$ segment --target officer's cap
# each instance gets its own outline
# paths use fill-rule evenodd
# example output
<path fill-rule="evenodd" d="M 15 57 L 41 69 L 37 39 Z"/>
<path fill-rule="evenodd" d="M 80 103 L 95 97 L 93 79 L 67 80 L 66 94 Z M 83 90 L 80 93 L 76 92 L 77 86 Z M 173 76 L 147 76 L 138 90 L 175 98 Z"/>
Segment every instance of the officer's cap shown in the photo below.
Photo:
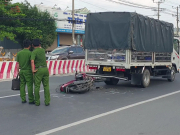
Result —
<path fill-rule="evenodd" d="M 39 39 L 34 39 L 33 42 L 34 47 L 35 46 L 39 46 L 41 44 Z"/>
<path fill-rule="evenodd" d="M 24 40 L 23 43 L 24 48 L 27 48 L 31 45 L 31 41 L 29 40 Z"/>

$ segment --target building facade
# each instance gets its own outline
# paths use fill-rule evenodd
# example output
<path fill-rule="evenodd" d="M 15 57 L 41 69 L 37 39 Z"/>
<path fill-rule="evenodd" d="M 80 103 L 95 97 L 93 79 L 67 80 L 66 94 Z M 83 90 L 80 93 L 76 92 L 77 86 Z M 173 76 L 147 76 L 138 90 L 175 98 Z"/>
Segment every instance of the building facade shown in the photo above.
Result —
<path fill-rule="evenodd" d="M 38 9 L 42 11 L 46 11 L 50 13 L 52 17 L 54 17 L 56 20 L 56 24 L 57 28 L 56 30 L 57 34 L 57 38 L 52 45 L 52 46 L 47 49 L 47 51 L 51 51 L 57 47 L 63 45 L 71 45 L 73 44 L 72 37 L 72 11 L 63 11 L 59 9 L 52 8 L 43 6 L 44 5 L 39 5 L 41 6 L 37 6 Z M 84 36 L 85 32 L 85 25 L 87 13 L 91 12 L 86 8 L 82 8 L 84 9 L 79 9 L 75 10 L 75 12 L 74 16 L 76 21 L 75 26 L 75 40 L 77 45 L 82 45 L 85 38 Z"/>

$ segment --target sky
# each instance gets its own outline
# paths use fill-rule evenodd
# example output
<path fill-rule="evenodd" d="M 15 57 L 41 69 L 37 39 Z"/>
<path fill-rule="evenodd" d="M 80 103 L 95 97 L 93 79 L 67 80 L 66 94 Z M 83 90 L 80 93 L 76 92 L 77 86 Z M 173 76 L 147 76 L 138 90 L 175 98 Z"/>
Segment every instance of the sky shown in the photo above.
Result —
<path fill-rule="evenodd" d="M 145 9 L 127 6 L 122 4 L 119 4 L 112 2 L 113 1 L 119 2 L 119 0 L 111 0 L 111 1 L 107 0 L 74 0 L 75 2 L 75 9 L 84 8 L 84 7 L 88 8 L 91 12 L 101 12 L 112 11 L 116 11 L 125 12 L 123 11 L 130 12 L 136 12 L 140 14 L 148 16 L 157 19 L 157 12 L 153 11 L 151 10 L 153 9 Z M 172 14 L 177 12 L 177 10 L 172 7 L 178 7 L 176 6 L 180 5 L 180 0 L 160 0 L 159 1 L 163 1 L 164 1 L 160 6 L 160 8 L 162 8 L 166 9 L 165 12 L 171 12 L 170 14 L 167 14 L 160 12 L 160 20 L 167 21 L 165 22 L 173 23 L 175 28 L 177 26 L 176 17 L 172 15 Z M 72 9 L 72 0 L 28 0 L 29 3 L 31 3 L 31 5 L 37 5 L 41 3 L 42 2 L 44 6 L 50 7 L 54 7 L 54 5 L 57 5 L 56 8 L 60 7 L 63 11 Z M 147 6 L 156 7 L 157 7 L 157 3 L 154 3 L 153 0 L 125 0 L 121 0 L 135 3 Z M 22 2 L 25 0 L 13 0 L 12 2 L 14 3 L 18 2 Z M 180 8 L 179 10 L 179 17 L 180 15 Z M 154 1 L 155 2 L 159 2 L 156 0 L 154 0 Z"/>

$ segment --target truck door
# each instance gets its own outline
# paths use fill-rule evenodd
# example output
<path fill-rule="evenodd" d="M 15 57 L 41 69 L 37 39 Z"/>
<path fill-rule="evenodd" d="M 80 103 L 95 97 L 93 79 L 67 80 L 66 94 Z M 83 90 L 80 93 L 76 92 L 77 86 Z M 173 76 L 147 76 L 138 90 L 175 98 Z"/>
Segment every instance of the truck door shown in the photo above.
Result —
<path fill-rule="evenodd" d="M 173 47 L 174 45 L 173 49 L 174 47 L 173 51 L 174 49 L 173 54 L 173 63 L 176 64 L 178 72 L 180 68 L 180 49 L 179 44 L 180 46 L 180 41 L 178 39 L 174 39 L 174 43 Z"/>

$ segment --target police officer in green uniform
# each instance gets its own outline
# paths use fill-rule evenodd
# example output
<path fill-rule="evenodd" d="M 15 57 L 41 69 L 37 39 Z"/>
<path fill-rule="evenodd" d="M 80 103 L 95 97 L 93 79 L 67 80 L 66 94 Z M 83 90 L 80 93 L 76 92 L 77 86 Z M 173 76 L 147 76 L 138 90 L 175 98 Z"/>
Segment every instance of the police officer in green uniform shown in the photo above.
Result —
<path fill-rule="evenodd" d="M 29 104 L 34 104 L 33 86 L 33 76 L 31 68 L 31 60 L 30 62 L 31 56 L 31 51 L 29 50 L 31 46 L 31 42 L 28 40 L 24 40 L 23 45 L 24 45 L 24 49 L 18 52 L 17 55 L 16 59 L 17 63 L 17 71 L 20 77 L 20 96 L 22 100 L 22 103 L 26 103 L 27 102 L 26 99 L 26 94 L 25 87 L 27 83 L 28 92 L 29 102 Z M 19 71 L 20 68 L 20 73 Z"/>
<path fill-rule="evenodd" d="M 44 89 L 45 105 L 48 106 L 50 105 L 50 100 L 49 83 L 49 72 L 47 66 L 45 54 L 45 50 L 41 48 L 40 42 L 39 39 L 34 39 L 33 41 L 33 45 L 34 49 L 31 55 L 31 64 L 32 72 L 34 73 L 34 77 L 35 91 L 34 89 L 35 97 L 35 105 L 38 106 L 40 105 L 40 96 L 39 94 L 41 82 L 42 82 Z"/>

